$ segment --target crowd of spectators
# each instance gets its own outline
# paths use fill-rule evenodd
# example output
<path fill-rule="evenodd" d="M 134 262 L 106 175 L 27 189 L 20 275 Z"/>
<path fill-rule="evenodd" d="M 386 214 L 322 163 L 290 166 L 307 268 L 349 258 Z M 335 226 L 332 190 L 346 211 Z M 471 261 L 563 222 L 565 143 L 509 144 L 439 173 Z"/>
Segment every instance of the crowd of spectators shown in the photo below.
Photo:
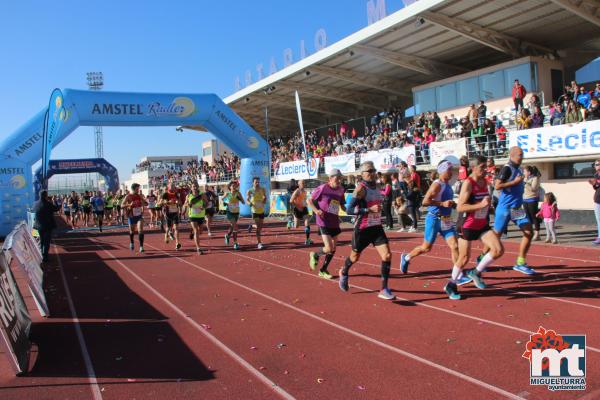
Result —
<path fill-rule="evenodd" d="M 178 185 L 188 185 L 194 182 L 201 182 L 212 183 L 230 180 L 239 177 L 240 165 L 240 160 L 238 156 L 224 152 L 222 156 L 217 157 L 213 165 L 203 160 L 197 161 L 190 161 L 185 166 L 181 165 L 170 166 L 166 168 L 158 168 L 148 165 L 147 168 L 153 170 L 164 169 L 165 173 L 160 176 L 151 177 L 149 184 L 155 188 L 166 186 L 170 181 Z"/>

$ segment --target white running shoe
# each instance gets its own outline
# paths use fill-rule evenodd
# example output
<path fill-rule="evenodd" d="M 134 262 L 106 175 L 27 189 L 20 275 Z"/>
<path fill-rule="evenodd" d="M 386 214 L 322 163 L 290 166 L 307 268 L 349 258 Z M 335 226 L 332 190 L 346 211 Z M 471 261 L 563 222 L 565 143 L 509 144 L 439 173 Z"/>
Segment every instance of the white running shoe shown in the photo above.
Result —
<path fill-rule="evenodd" d="M 398 233 L 402 233 L 406 232 L 405 228 L 402 228 L 396 231 Z"/>
<path fill-rule="evenodd" d="M 411 233 L 413 233 L 418 232 L 416 231 L 418 230 L 413 227 L 412 227 L 406 232 Z"/>
<path fill-rule="evenodd" d="M 262 243 L 259 243 L 257 246 L 258 250 L 262 250 L 264 247 Z"/>
<path fill-rule="evenodd" d="M 209 231 L 207 235 L 210 237 L 212 237 L 212 232 Z"/>

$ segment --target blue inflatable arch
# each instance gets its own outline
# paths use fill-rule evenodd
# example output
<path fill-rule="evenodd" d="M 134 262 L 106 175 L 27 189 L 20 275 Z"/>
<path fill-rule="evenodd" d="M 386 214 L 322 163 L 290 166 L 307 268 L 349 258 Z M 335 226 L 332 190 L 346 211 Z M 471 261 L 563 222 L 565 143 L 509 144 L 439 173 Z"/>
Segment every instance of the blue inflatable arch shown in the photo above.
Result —
<path fill-rule="evenodd" d="M 50 160 L 47 178 L 49 180 L 53 175 L 66 174 L 91 173 L 99 173 L 104 177 L 107 190 L 114 192 L 119 191 L 119 178 L 117 169 L 104 158 L 89 158 L 86 159 Z M 43 185 L 42 167 L 41 166 L 35 171 L 33 186 L 35 199 L 37 200 Z"/>
<path fill-rule="evenodd" d="M 270 167 L 269 154 L 270 150 L 266 141 L 214 94 L 165 94 L 86 91 L 67 89 L 63 91 L 62 103 L 66 111 L 66 117 L 54 138 L 54 145 L 58 144 L 73 132 L 78 126 L 160 126 L 201 125 L 223 142 L 242 159 L 240 183 L 242 194 L 252 186 L 252 176 L 259 176 L 269 196 Z M 32 166 L 41 159 L 44 118 L 47 109 L 43 109 L 30 120 L 0 144 L 0 236 L 6 236 L 17 222 L 26 219 L 27 208 L 31 206 L 34 198 L 32 174 Z M 245 216 L 250 216 L 249 206 L 242 206 L 241 213 Z M 267 200 L 267 208 L 264 212 L 269 213 Z"/>

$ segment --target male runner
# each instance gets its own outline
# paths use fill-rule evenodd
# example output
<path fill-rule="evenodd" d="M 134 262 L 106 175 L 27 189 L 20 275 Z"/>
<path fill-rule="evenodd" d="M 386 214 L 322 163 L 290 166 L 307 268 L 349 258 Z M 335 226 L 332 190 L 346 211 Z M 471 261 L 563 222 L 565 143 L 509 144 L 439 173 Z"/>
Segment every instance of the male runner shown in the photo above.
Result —
<path fill-rule="evenodd" d="M 264 188 L 260 186 L 260 177 L 253 177 L 253 186 L 246 192 L 246 199 L 251 208 L 252 216 L 256 225 L 257 248 L 261 251 L 264 247 L 261 241 L 261 233 L 265 216 L 264 214 L 266 198 L 266 192 Z"/>
<path fill-rule="evenodd" d="M 205 189 L 205 194 L 207 199 L 206 214 L 206 221 L 207 233 L 209 237 L 212 236 L 211 226 L 212 224 L 213 218 L 216 212 L 216 207 L 218 202 L 218 198 L 214 191 L 212 187 L 206 184 Z"/>
<path fill-rule="evenodd" d="M 90 203 L 91 195 L 89 191 L 85 191 L 82 197 L 82 204 L 83 220 L 85 227 L 89 227 L 89 220 L 91 213 L 91 205 Z"/>
<path fill-rule="evenodd" d="M 102 232 L 103 221 L 105 204 L 104 200 L 102 196 L 102 192 L 98 191 L 95 196 L 91 200 L 91 202 L 100 232 Z"/>
<path fill-rule="evenodd" d="M 313 243 L 310 237 L 310 217 L 307 206 L 307 195 L 306 191 L 304 187 L 304 180 L 300 180 L 298 183 L 298 187 L 292 194 L 290 201 L 292 205 L 292 210 L 294 218 L 294 228 L 296 228 L 302 220 L 304 223 L 305 241 L 305 245 L 310 245 Z"/>
<path fill-rule="evenodd" d="M 114 199 L 114 207 L 116 211 L 116 217 L 118 226 L 119 225 L 124 225 L 125 221 L 125 210 L 122 210 L 122 206 L 121 205 L 125 196 L 122 190 L 120 190 L 115 194 Z"/>
<path fill-rule="evenodd" d="M 167 191 L 162 196 L 161 201 L 161 205 L 163 208 L 167 227 L 165 230 L 165 243 L 169 243 L 169 237 L 176 242 L 176 250 L 180 250 L 181 246 L 179 242 L 179 235 L 178 226 L 180 221 L 179 216 L 179 200 L 174 183 L 169 183 Z"/>
<path fill-rule="evenodd" d="M 329 174 L 329 179 L 327 183 L 321 185 L 312 192 L 311 197 L 308 201 L 308 205 L 316 215 L 316 219 L 323 242 L 323 248 L 317 252 L 311 252 L 309 265 L 312 270 L 316 269 L 319 263 L 319 258 L 324 255 L 324 261 L 319 271 L 319 276 L 328 279 L 332 279 L 332 275 L 328 271 L 328 266 L 335 254 L 337 243 L 337 239 L 341 231 L 340 227 L 339 212 L 340 208 L 345 211 L 345 206 L 344 189 L 341 184 L 342 174 L 339 169 L 332 169 Z"/>
<path fill-rule="evenodd" d="M 491 229 L 489 225 L 489 219 L 491 200 L 486 179 L 486 158 L 482 156 L 477 156 L 471 162 L 471 175 L 462 183 L 457 208 L 459 218 L 457 223 L 459 239 L 459 253 L 456 266 L 452 272 L 450 281 L 444 288 L 450 299 L 457 300 L 461 298 L 457 286 L 460 274 L 469 261 L 472 241 L 479 240 L 491 250 L 480 260 L 475 269 L 467 270 L 467 276 L 472 279 L 475 285 L 483 290 L 486 286 L 482 279 L 481 275 L 494 260 L 502 256 L 504 250 L 499 238 Z"/>
<path fill-rule="evenodd" d="M 388 287 L 388 282 L 392 257 L 387 238 L 381 222 L 381 214 L 383 197 L 376 183 L 377 173 L 372 161 L 361 163 L 360 169 L 362 181 L 356 187 L 347 209 L 348 215 L 357 215 L 352 240 L 352 250 L 350 256 L 346 258 L 344 266 L 340 271 L 339 286 L 342 291 L 349 291 L 348 276 L 350 267 L 358 261 L 363 250 L 371 244 L 375 247 L 381 258 L 381 268 L 382 288 L 378 295 L 381 299 L 392 300 L 396 298 Z"/>
<path fill-rule="evenodd" d="M 455 223 L 451 217 L 452 210 L 456 205 L 453 200 L 454 193 L 449 182 L 452 178 L 453 172 L 453 166 L 451 162 L 447 160 L 442 160 L 438 165 L 437 170 L 439 178 L 432 183 L 424 197 L 423 201 L 423 205 L 428 206 L 428 212 L 425 219 L 424 241 L 422 245 L 416 247 L 408 254 L 403 253 L 401 256 L 400 268 L 403 274 L 407 274 L 410 261 L 419 255 L 428 253 L 431 249 L 436 240 L 438 235 L 442 235 L 451 251 L 451 257 L 453 264 L 453 269 L 457 268 L 456 263 L 458 255 L 458 244 L 456 236 Z M 463 275 L 458 281 L 458 284 L 464 284 L 472 280 Z"/>
<path fill-rule="evenodd" d="M 113 211 L 115 198 L 111 191 L 107 191 L 105 199 L 105 218 L 108 224 L 108 225 L 112 225 L 113 219 Z"/>
<path fill-rule="evenodd" d="M 130 249 L 134 251 L 134 236 L 136 225 L 137 229 L 139 242 L 139 252 L 144 253 L 143 243 L 144 245 L 143 220 L 143 207 L 147 205 L 147 203 L 144 197 L 140 192 L 140 185 L 134 182 L 131 187 L 132 193 L 127 194 L 124 198 L 121 204 L 121 208 L 125 211 L 128 217 L 130 245 Z"/>
<path fill-rule="evenodd" d="M 69 195 L 68 203 L 70 211 L 70 221 L 72 226 L 72 230 L 77 228 L 77 224 L 79 209 L 79 198 L 76 192 L 72 191 L 70 197 Z"/>
<path fill-rule="evenodd" d="M 230 225 L 229 229 L 225 236 L 225 244 L 229 245 L 231 236 L 234 241 L 233 249 L 238 251 L 239 245 L 237 240 L 238 234 L 238 224 L 240 209 L 239 203 L 245 204 L 243 197 L 239 191 L 239 186 L 237 181 L 231 181 L 228 185 L 229 192 L 226 194 L 223 200 L 226 206 L 226 217 Z"/>
<path fill-rule="evenodd" d="M 184 210 L 187 209 L 189 219 L 192 229 L 194 242 L 196 246 L 196 250 L 199 255 L 204 254 L 200 248 L 199 237 L 202 231 L 202 226 L 205 224 L 206 208 L 208 201 L 206 194 L 200 192 L 199 186 L 197 182 L 192 182 L 192 189 L 191 193 L 187 195 L 183 208 Z"/>
<path fill-rule="evenodd" d="M 148 207 L 150 214 L 150 227 L 157 225 L 158 221 L 157 202 L 157 198 L 155 194 L 153 189 L 151 189 L 146 199 L 148 203 Z"/>

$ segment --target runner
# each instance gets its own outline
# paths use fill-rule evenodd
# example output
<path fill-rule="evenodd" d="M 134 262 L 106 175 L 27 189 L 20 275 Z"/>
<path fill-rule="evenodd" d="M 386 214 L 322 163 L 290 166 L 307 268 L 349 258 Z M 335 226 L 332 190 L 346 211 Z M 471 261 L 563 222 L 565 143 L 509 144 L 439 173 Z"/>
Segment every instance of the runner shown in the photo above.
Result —
<path fill-rule="evenodd" d="M 457 224 L 459 240 L 458 245 L 459 255 L 455 266 L 452 271 L 450 280 L 444 289 L 452 300 L 457 300 L 461 299 L 457 286 L 460 275 L 470 258 L 471 246 L 472 241 L 479 240 L 491 250 L 480 260 L 475 268 L 467 271 L 466 276 L 471 278 L 476 286 L 483 290 L 486 286 L 481 275 L 492 262 L 502 256 L 504 250 L 500 239 L 490 227 L 489 222 L 491 199 L 485 177 L 486 173 L 486 158 L 482 156 L 477 156 L 471 163 L 472 174 L 462 183 L 457 209 L 459 216 Z"/>
<path fill-rule="evenodd" d="M 231 236 L 234 241 L 233 249 L 238 251 L 239 245 L 237 240 L 238 234 L 238 224 L 240 208 L 239 203 L 245 204 L 243 197 L 238 189 L 238 183 L 235 181 L 231 181 L 228 185 L 228 192 L 223 199 L 226 206 L 226 217 L 230 225 L 228 232 L 225 235 L 225 244 L 229 245 Z"/>
<path fill-rule="evenodd" d="M 310 245 L 313 243 L 310 237 L 310 217 L 307 206 L 307 194 L 304 187 L 304 180 L 300 180 L 298 183 L 298 188 L 292 193 L 290 201 L 292 205 L 292 210 L 294 218 L 294 228 L 296 228 L 302 220 L 304 223 L 305 241 L 305 245 Z"/>
<path fill-rule="evenodd" d="M 453 263 L 453 270 L 457 268 L 458 246 L 456 235 L 455 223 L 451 217 L 452 209 L 457 206 L 453 200 L 454 194 L 449 182 L 452 178 L 453 172 L 453 166 L 451 162 L 447 160 L 443 160 L 438 164 L 437 171 L 440 177 L 432 183 L 424 197 L 423 205 L 428 206 L 428 212 L 425 219 L 424 241 L 422 245 L 416 247 L 408 254 L 402 253 L 400 261 L 400 268 L 403 274 L 407 274 L 410 261 L 422 254 L 428 253 L 431 249 L 436 240 L 438 235 L 442 235 L 451 251 L 451 259 Z M 472 280 L 464 276 L 458 278 L 458 285 L 464 284 Z"/>
<path fill-rule="evenodd" d="M 265 215 L 264 216 L 266 197 L 266 192 L 264 188 L 260 186 L 260 177 L 253 177 L 253 187 L 248 190 L 246 194 L 246 199 L 251 208 L 253 218 L 256 225 L 257 248 L 261 251 L 264 247 L 261 241 L 261 233 L 264 221 Z M 251 229 L 252 225 L 250 225 L 249 232 Z"/>
<path fill-rule="evenodd" d="M 179 201 L 174 183 L 170 183 L 166 192 L 162 195 L 161 202 L 164 212 L 164 219 L 166 220 L 165 237 L 165 243 L 169 243 L 169 238 L 176 241 L 176 250 L 180 249 L 178 226 L 180 221 L 179 218 Z"/>
<path fill-rule="evenodd" d="M 498 204 L 495 211 L 494 230 L 496 234 L 500 237 L 511 220 L 521 231 L 523 236 L 520 244 L 519 253 L 513 269 L 527 275 L 531 275 L 535 274 L 535 270 L 529 267 L 526 261 L 526 257 L 531 244 L 533 233 L 531 224 L 523 207 L 524 181 L 524 175 L 520 167 L 523 157 L 523 152 L 520 147 L 514 146 L 509 151 L 509 161 L 500 171 L 495 180 L 495 188 L 501 192 L 498 200 Z M 485 247 L 478 260 L 482 259 L 489 249 Z"/>
<path fill-rule="evenodd" d="M 123 194 L 123 190 L 119 190 L 115 195 L 114 203 L 114 207 L 116 214 L 117 224 L 120 225 L 124 225 L 125 223 L 125 218 L 126 210 L 122 210 L 122 203 L 126 195 L 130 195 L 128 190 L 126 194 Z"/>
<path fill-rule="evenodd" d="M 362 180 L 357 186 L 347 208 L 347 213 L 351 215 L 357 215 L 352 240 L 352 250 L 350 256 L 346 258 L 344 266 L 340 271 L 339 285 L 341 290 L 346 292 L 349 290 L 348 275 L 350 267 L 358 261 L 363 250 L 372 244 L 376 249 L 381 258 L 381 268 L 382 288 L 377 297 L 392 301 L 395 297 L 388 287 L 388 281 L 391 263 L 391 253 L 386 235 L 381 222 L 381 216 L 383 196 L 376 184 L 376 170 L 372 161 L 361 163 L 360 169 Z"/>
<path fill-rule="evenodd" d="M 102 231 L 105 204 L 104 200 L 100 191 L 99 190 L 91 200 L 91 202 L 95 216 L 96 216 L 97 224 L 101 233 Z"/>
<path fill-rule="evenodd" d="M 114 197 L 111 191 L 107 191 L 105 199 L 105 221 L 106 219 L 108 225 L 112 225 L 113 219 Z"/>
<path fill-rule="evenodd" d="M 199 187 L 198 183 L 194 182 L 192 185 L 192 192 L 187 195 L 183 208 L 183 209 L 188 211 L 188 216 L 192 229 L 194 242 L 196 246 L 196 250 L 198 254 L 202 255 L 203 253 L 200 247 L 199 237 L 202 231 L 202 227 L 205 223 L 206 208 L 204 207 L 208 204 L 208 200 L 206 194 L 201 193 Z"/>
<path fill-rule="evenodd" d="M 132 193 L 128 193 L 123 199 L 120 207 L 124 210 L 128 217 L 130 245 L 130 249 L 134 251 L 134 237 L 136 225 L 137 229 L 139 242 L 139 252 L 144 253 L 143 213 L 143 207 L 148 205 L 144 197 L 140 192 L 140 185 L 134 182 L 131 187 Z"/>
<path fill-rule="evenodd" d="M 68 202 L 68 198 L 63 198 L 62 203 L 63 213 L 65 217 L 67 223 L 71 223 L 70 211 L 70 207 Z"/>
<path fill-rule="evenodd" d="M 85 227 L 89 227 L 89 220 L 91 213 L 91 202 L 90 204 L 91 195 L 89 191 L 85 191 L 82 197 L 82 202 L 83 222 L 85 226 Z"/>
<path fill-rule="evenodd" d="M 329 174 L 329 179 L 327 183 L 321 185 L 312 192 L 311 197 L 308 201 L 308 205 L 316 215 L 316 219 L 323 242 L 323 248 L 317 252 L 311 252 L 309 265 L 312 270 L 316 269 L 319 263 L 320 256 L 325 256 L 323 264 L 319 270 L 319 276 L 328 279 L 332 279 L 332 275 L 328 271 L 328 266 L 334 256 L 336 249 L 338 237 L 341 232 L 339 216 L 339 209 L 346 211 L 344 193 L 344 188 L 341 186 L 342 174 L 339 169 L 333 168 Z"/>
<path fill-rule="evenodd" d="M 151 189 L 146 199 L 148 203 L 148 207 L 150 214 L 150 222 L 149 226 L 152 227 L 158 224 L 158 217 L 157 198 L 155 194 L 153 189 Z"/>
<path fill-rule="evenodd" d="M 79 200 L 78 196 L 75 191 L 72 191 L 70 196 L 68 200 L 68 204 L 70 211 L 70 222 L 73 230 L 77 228 L 77 224 L 79 208 Z"/>
<path fill-rule="evenodd" d="M 207 233 L 209 237 L 212 236 L 211 226 L 216 210 L 217 205 L 218 207 L 218 198 L 214 192 L 211 186 L 206 185 L 205 188 L 206 192 L 205 193 L 207 199 L 206 216 L 206 221 Z"/>
<path fill-rule="evenodd" d="M 179 184 L 177 188 L 177 193 L 179 197 L 180 211 L 180 222 L 182 222 L 187 219 L 187 215 L 186 211 L 183 206 L 185 203 L 187 199 L 189 192 L 188 188 L 183 185 Z M 190 239 L 193 239 L 193 231 L 191 231 L 190 234 Z"/>

